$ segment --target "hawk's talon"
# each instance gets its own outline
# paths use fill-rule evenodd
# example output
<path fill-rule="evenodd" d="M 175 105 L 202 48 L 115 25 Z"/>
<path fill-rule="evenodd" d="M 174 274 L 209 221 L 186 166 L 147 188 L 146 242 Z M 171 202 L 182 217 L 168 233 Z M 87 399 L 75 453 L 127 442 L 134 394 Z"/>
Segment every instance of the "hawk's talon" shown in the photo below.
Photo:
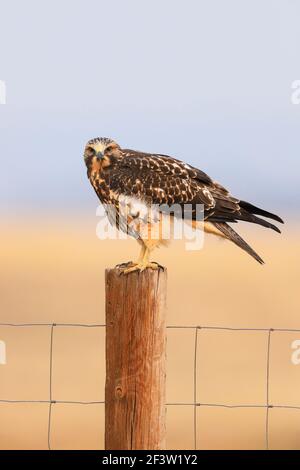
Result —
<path fill-rule="evenodd" d="M 165 267 L 162 265 L 156 262 L 152 262 L 157 265 L 157 269 L 162 269 L 160 270 L 165 271 Z"/>
<path fill-rule="evenodd" d="M 129 261 L 127 262 L 121 263 L 116 265 L 115 268 L 116 269 L 123 269 L 134 265 L 136 264 L 131 261 Z"/>
<path fill-rule="evenodd" d="M 146 263 L 141 262 L 137 263 L 132 263 L 132 266 L 130 266 L 123 268 L 120 274 L 129 274 L 129 273 L 138 271 L 141 272 L 147 269 L 157 270 L 161 269 L 165 269 L 162 266 L 155 262 L 148 262 Z"/>

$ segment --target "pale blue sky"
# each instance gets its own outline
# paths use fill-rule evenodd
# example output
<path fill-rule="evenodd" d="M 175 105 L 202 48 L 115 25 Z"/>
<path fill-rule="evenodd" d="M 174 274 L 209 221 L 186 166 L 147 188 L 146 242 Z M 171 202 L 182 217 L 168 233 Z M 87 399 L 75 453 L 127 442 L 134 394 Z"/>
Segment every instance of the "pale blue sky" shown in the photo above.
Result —
<path fill-rule="evenodd" d="M 237 196 L 274 211 L 289 207 L 300 208 L 299 170 L 300 144 L 300 105 L 291 105 L 292 82 L 300 78 L 300 0 L 189 0 L 185 1 L 163 0 L 140 1 L 136 0 L 68 0 L 26 1 L 1 0 L 0 39 L 0 79 L 5 80 L 7 89 L 7 105 L 0 105 L 1 206 L 7 209 L 17 207 L 23 211 L 72 208 L 94 213 L 96 198 L 87 181 L 82 155 L 86 140 L 99 135 L 115 138 L 122 146 L 174 155 L 199 167 L 224 184 Z"/>

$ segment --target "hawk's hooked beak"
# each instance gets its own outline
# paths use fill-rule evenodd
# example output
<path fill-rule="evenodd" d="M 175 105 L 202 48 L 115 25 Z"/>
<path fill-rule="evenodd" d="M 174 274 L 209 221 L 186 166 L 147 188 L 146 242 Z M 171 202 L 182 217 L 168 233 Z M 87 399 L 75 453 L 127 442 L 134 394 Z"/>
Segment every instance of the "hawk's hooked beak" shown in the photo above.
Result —
<path fill-rule="evenodd" d="M 96 156 L 100 161 L 104 156 L 104 152 L 100 151 L 99 150 L 96 154 Z"/>

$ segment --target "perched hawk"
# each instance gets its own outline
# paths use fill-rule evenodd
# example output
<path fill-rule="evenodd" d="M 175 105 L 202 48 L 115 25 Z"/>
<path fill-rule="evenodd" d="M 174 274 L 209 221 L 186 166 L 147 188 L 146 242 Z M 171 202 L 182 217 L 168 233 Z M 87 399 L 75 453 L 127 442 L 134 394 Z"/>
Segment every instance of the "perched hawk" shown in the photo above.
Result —
<path fill-rule="evenodd" d="M 167 155 L 145 153 L 133 150 L 123 149 L 114 141 L 108 138 L 96 138 L 89 141 L 85 147 L 84 154 L 88 177 L 95 191 L 101 202 L 105 207 L 110 222 L 137 239 L 141 246 L 141 253 L 137 262 L 124 264 L 122 270 L 126 273 L 147 268 L 157 269 L 158 265 L 149 261 L 150 252 L 156 247 L 166 242 L 159 230 L 159 236 L 151 237 L 153 226 L 161 224 L 161 220 L 166 207 L 177 205 L 182 208 L 186 206 L 190 208 L 190 219 L 193 226 L 202 228 L 207 232 L 217 235 L 231 241 L 248 253 L 263 265 L 263 260 L 232 228 L 229 224 L 244 221 L 258 224 L 281 233 L 279 229 L 268 221 L 257 216 L 262 216 L 283 223 L 282 219 L 247 202 L 232 197 L 226 189 L 199 169 Z M 196 217 L 196 208 L 199 204 L 204 206 L 204 220 L 200 223 Z M 154 205 L 157 209 L 151 212 L 149 208 Z"/>

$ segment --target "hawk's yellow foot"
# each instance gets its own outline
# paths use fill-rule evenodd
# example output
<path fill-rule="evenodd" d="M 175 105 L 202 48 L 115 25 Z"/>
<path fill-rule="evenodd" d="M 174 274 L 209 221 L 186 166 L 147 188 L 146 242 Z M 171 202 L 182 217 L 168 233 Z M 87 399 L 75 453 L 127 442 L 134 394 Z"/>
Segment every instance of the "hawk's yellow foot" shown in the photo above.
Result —
<path fill-rule="evenodd" d="M 154 269 L 152 270 L 164 269 L 162 266 L 155 262 L 150 262 L 149 259 L 150 252 L 151 250 L 144 244 L 142 244 L 141 251 L 138 259 L 136 263 L 123 263 L 122 265 L 118 265 L 118 268 L 122 269 L 121 270 L 121 274 L 128 274 L 132 272 L 138 271 L 141 272 L 145 270 L 146 269 Z"/>
<path fill-rule="evenodd" d="M 154 270 L 163 269 L 162 266 L 155 262 L 151 262 L 147 261 L 145 262 L 141 261 L 141 262 L 136 263 L 129 267 L 122 269 L 122 274 L 128 274 L 132 272 L 138 271 L 141 272 L 145 270 L 146 269 L 150 269 Z"/>

